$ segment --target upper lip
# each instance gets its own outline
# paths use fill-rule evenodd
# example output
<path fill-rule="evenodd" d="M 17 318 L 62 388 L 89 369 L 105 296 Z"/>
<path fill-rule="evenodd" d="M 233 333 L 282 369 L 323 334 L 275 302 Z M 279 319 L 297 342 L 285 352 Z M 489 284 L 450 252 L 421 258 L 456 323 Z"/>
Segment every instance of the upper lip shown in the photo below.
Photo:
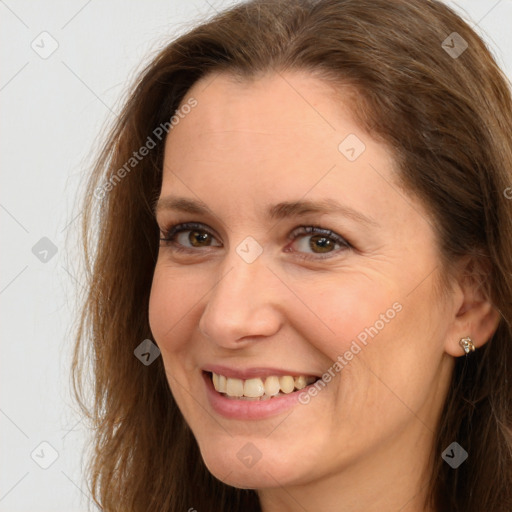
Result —
<path fill-rule="evenodd" d="M 231 378 L 237 378 L 242 380 L 246 380 L 252 378 L 274 376 L 291 376 L 296 377 L 300 376 L 313 377 L 317 378 L 319 376 L 305 371 L 297 371 L 286 369 L 282 369 L 270 367 L 263 367 L 237 368 L 214 364 L 207 364 L 201 368 L 205 372 L 211 372 Z"/>

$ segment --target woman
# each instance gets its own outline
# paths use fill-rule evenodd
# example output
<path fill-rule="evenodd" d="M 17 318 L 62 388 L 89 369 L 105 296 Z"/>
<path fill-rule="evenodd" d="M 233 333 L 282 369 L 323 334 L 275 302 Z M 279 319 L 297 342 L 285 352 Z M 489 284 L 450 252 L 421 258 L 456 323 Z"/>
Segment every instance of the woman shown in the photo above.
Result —
<path fill-rule="evenodd" d="M 74 361 L 77 396 L 96 429 L 95 452 L 89 467 L 93 497 L 106 511 L 374 511 L 512 511 L 511 344 L 512 205 L 506 194 L 512 182 L 512 105 L 509 84 L 480 38 L 450 9 L 436 0 L 288 0 L 254 1 L 234 7 L 170 43 L 143 72 L 105 146 L 86 193 L 84 233 L 89 266 L 89 292 L 83 310 Z M 93 357 L 95 402 L 87 406 L 81 382 L 84 350 Z"/>

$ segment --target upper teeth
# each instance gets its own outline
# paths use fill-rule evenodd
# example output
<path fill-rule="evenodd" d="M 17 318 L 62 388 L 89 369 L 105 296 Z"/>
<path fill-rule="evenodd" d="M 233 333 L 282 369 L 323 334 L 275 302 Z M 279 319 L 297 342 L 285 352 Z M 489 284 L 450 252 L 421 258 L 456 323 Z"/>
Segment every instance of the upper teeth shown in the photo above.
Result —
<path fill-rule="evenodd" d="M 299 377 L 287 376 L 269 376 L 263 379 L 259 378 L 252 378 L 245 380 L 223 376 L 212 372 L 212 379 L 215 390 L 221 393 L 224 393 L 232 397 L 240 397 L 259 398 L 265 395 L 269 398 L 276 395 L 281 392 L 286 394 L 290 393 L 296 389 L 301 390 L 307 385 L 315 381 L 316 377 L 297 376 Z"/>

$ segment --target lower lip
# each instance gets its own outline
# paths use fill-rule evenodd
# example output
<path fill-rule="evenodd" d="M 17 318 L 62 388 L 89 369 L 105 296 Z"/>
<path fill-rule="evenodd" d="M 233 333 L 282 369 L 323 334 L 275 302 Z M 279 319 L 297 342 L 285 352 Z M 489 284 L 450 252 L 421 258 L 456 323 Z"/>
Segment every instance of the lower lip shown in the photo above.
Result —
<path fill-rule="evenodd" d="M 300 393 L 307 392 L 309 387 L 314 385 L 312 384 L 302 389 L 288 394 L 266 400 L 240 400 L 227 398 L 215 390 L 210 374 L 203 372 L 203 376 L 206 386 L 208 398 L 213 409 L 219 414 L 225 417 L 235 419 L 254 420 L 261 419 L 276 415 L 300 403 L 298 397 Z"/>

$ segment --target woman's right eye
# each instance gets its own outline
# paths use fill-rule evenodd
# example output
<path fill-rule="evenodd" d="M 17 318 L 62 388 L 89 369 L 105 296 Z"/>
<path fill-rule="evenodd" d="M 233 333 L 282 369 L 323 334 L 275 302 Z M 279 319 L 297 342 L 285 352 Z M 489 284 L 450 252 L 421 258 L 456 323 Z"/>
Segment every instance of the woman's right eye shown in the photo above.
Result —
<path fill-rule="evenodd" d="M 165 228 L 159 241 L 164 242 L 164 245 L 174 246 L 175 249 L 180 250 L 191 250 L 206 247 L 221 247 L 222 245 L 206 227 L 198 223 L 185 223 L 181 224 L 178 224 Z"/>

